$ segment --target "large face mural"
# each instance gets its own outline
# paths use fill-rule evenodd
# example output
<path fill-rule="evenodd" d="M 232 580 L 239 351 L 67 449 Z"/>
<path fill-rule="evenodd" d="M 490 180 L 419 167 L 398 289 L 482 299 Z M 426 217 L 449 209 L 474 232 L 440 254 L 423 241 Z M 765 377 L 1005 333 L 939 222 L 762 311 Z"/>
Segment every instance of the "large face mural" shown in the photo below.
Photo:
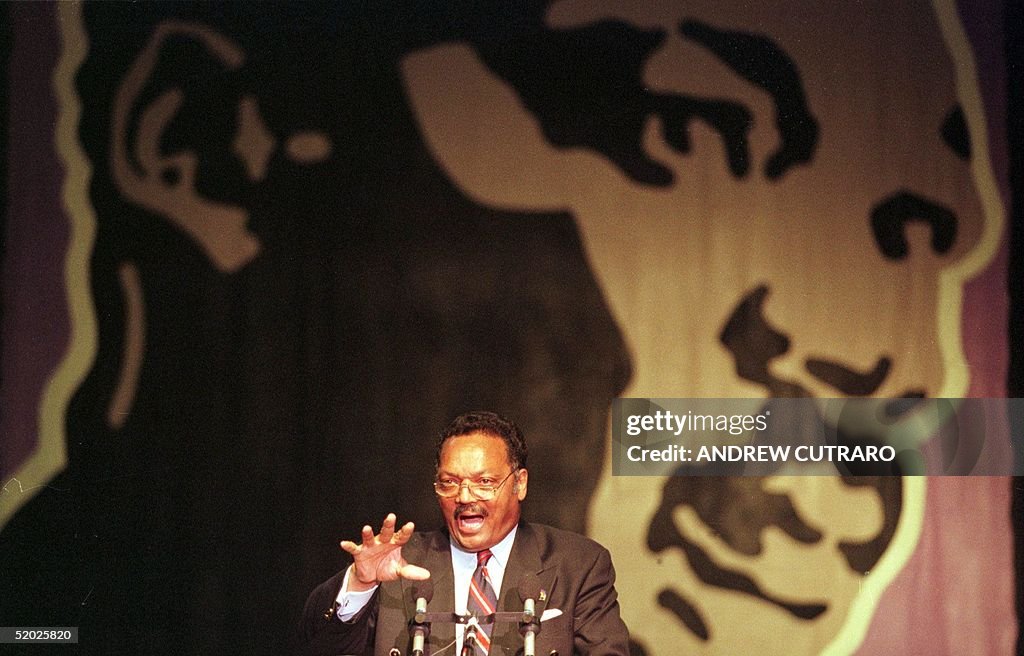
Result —
<path fill-rule="evenodd" d="M 959 297 L 963 276 L 988 256 L 996 219 L 986 216 L 972 168 L 971 139 L 957 87 L 957 62 L 943 37 L 956 33 L 946 8 L 917 3 L 871 7 L 789 2 L 785 11 L 743 3 L 577 2 L 567 0 L 549 5 L 541 28 L 516 42 L 443 44 L 405 57 L 403 74 L 424 135 L 440 165 L 468 196 L 486 205 L 519 210 L 568 211 L 578 221 L 590 263 L 629 348 L 634 372 L 623 397 L 939 396 L 963 394 L 966 380 L 959 342 Z M 901 509 L 921 502 L 921 485 L 896 478 L 657 479 L 604 476 L 590 507 L 589 531 L 612 550 L 622 580 L 622 608 L 636 640 L 651 653 L 744 653 L 757 633 L 774 637 L 758 644 L 758 653 L 812 653 L 836 641 L 839 650 L 855 648 L 871 611 L 850 613 L 867 580 L 876 591 L 890 564 L 916 540 L 914 529 L 899 530 Z"/>

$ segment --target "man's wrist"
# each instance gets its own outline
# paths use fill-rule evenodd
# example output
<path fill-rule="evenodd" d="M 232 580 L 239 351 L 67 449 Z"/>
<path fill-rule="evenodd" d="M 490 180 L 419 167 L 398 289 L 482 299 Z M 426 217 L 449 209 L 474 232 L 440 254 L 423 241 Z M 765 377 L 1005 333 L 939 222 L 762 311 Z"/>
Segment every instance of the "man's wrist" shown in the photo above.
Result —
<path fill-rule="evenodd" d="M 375 580 L 370 582 L 361 581 L 359 577 L 354 563 L 350 567 L 348 581 L 348 591 L 353 592 L 362 592 L 370 590 L 379 585 L 379 582 Z"/>

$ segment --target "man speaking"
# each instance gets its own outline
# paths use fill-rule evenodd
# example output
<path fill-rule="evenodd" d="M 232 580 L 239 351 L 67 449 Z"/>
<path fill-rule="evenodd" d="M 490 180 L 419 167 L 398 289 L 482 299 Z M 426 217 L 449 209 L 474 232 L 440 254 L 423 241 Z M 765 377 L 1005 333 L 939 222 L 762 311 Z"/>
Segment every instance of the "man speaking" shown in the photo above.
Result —
<path fill-rule="evenodd" d="M 343 541 L 340 546 L 354 558 L 351 566 L 314 589 L 307 602 L 301 628 L 309 654 L 373 654 L 380 656 L 413 654 L 415 634 L 425 635 L 424 654 L 511 656 L 525 649 L 519 621 L 488 621 L 495 612 L 523 615 L 526 599 L 532 599 L 539 630 L 533 652 L 545 656 L 628 656 L 628 632 L 620 616 L 609 552 L 584 536 L 538 524 L 520 523 L 521 505 L 528 491 L 527 448 L 520 430 L 511 422 L 491 412 L 474 412 L 455 418 L 438 439 L 435 490 L 446 525 L 445 531 L 415 532 L 412 522 L 396 529 L 396 516 L 388 514 L 378 535 L 364 525 L 360 542 Z M 432 591 L 428 617 L 448 620 L 425 623 L 422 601 Z"/>

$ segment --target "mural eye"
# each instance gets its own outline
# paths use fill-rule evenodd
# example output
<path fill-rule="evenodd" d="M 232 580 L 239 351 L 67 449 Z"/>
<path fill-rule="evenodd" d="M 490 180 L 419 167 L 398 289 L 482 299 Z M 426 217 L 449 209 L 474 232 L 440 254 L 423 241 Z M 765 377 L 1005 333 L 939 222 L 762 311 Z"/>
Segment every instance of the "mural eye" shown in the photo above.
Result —
<path fill-rule="evenodd" d="M 780 148 L 764 164 L 764 173 L 771 181 L 782 177 L 791 167 L 812 161 L 818 143 L 819 127 L 817 119 L 811 114 L 799 69 L 791 57 L 773 40 L 763 35 L 717 29 L 699 21 L 688 20 L 680 23 L 679 30 L 683 37 L 695 41 L 712 52 L 746 81 L 768 92 L 773 98 L 776 110 L 775 122 L 781 138 Z M 738 142 L 745 139 L 745 135 L 722 133 L 727 141 Z M 733 173 L 739 175 L 745 171 L 745 161 L 741 169 L 734 166 Z"/>

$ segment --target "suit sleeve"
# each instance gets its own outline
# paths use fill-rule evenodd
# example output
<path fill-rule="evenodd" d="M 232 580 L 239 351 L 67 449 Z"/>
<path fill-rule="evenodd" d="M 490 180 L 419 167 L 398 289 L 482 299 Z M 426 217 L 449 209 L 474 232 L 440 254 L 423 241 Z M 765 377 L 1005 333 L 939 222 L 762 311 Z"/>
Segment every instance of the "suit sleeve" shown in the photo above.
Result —
<path fill-rule="evenodd" d="M 620 616 L 615 584 L 615 573 L 608 550 L 601 548 L 593 565 L 583 581 L 575 604 L 574 623 L 574 641 L 575 653 L 584 656 L 629 656 L 629 640 L 628 631 Z"/>
<path fill-rule="evenodd" d="M 374 638 L 379 606 L 379 589 L 361 611 L 348 622 L 341 621 L 333 610 L 335 600 L 342 584 L 343 573 L 334 576 L 317 587 L 308 597 L 303 613 L 300 630 L 305 656 L 337 656 L 341 654 L 373 654 Z"/>

